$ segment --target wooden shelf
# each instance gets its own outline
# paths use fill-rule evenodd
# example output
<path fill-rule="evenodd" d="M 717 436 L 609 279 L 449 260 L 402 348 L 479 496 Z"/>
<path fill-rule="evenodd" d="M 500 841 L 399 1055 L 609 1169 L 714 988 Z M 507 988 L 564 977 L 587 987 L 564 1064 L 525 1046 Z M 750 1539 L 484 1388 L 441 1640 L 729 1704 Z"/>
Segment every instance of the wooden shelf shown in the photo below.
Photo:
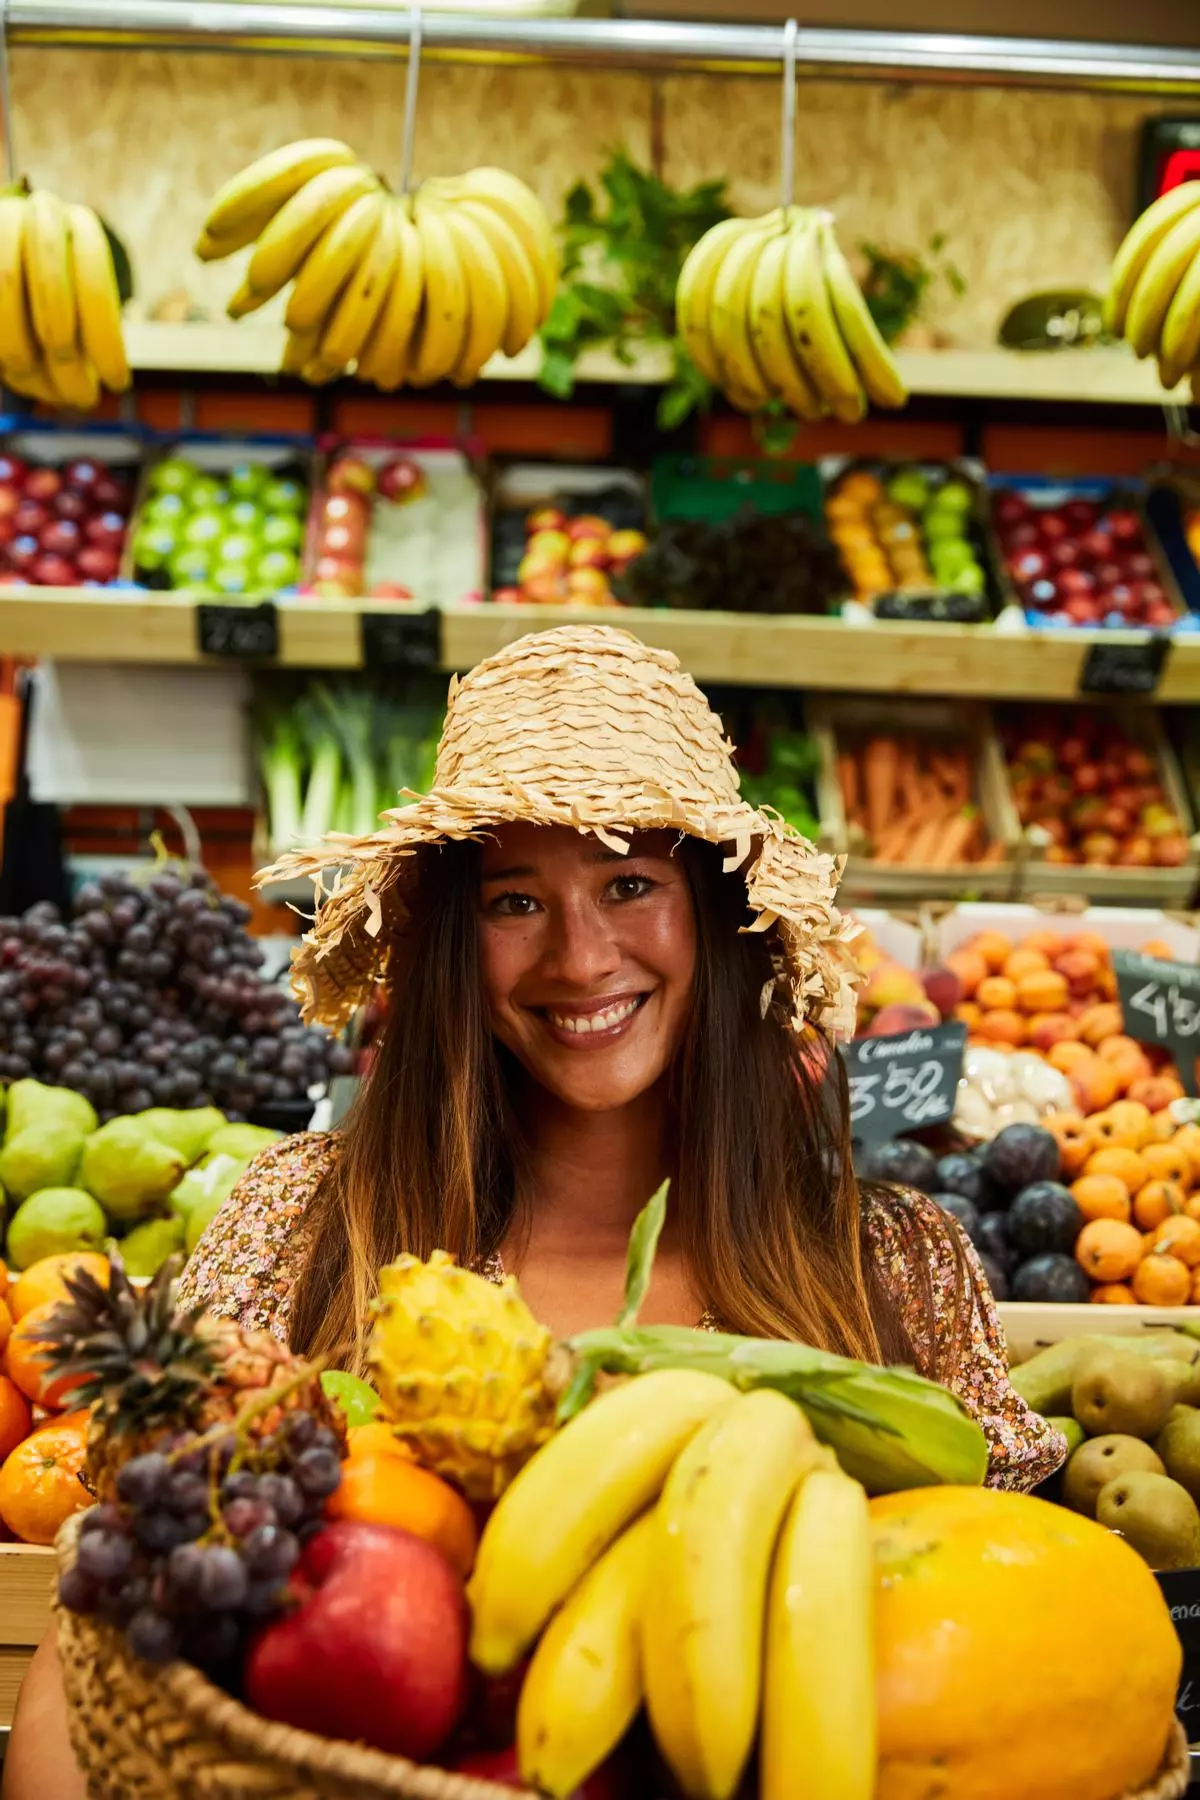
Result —
<path fill-rule="evenodd" d="M 1069 404 L 1158 405 L 1168 398 L 1152 362 L 1139 362 L 1124 348 L 1026 354 L 996 349 L 902 352 L 898 361 L 913 395 Z M 127 324 L 126 337 L 131 366 L 140 371 L 271 376 L 279 371 L 284 339 L 283 328 L 249 325 L 144 323 Z M 610 353 L 595 350 L 580 359 L 579 380 L 590 383 L 660 385 L 668 379 L 671 361 L 665 352 L 644 353 L 627 366 Z M 495 357 L 484 372 L 487 381 L 536 381 L 542 357 L 536 342 L 515 358 Z M 1175 395 L 1182 400 L 1189 395 L 1185 384 Z"/>
<path fill-rule="evenodd" d="M 1139 633 L 999 633 L 990 627 L 891 624 L 854 628 L 836 619 L 629 609 L 576 609 L 489 605 L 449 609 L 443 619 L 443 667 L 463 670 L 520 636 L 567 622 L 613 623 L 677 654 L 685 668 L 703 682 L 833 691 L 931 693 L 983 699 L 1075 699 L 1086 652 L 1093 642 L 1139 641 Z M 0 590 L 0 644 L 7 654 L 82 662 L 220 666 L 198 652 L 193 607 L 190 600 L 157 595 L 102 595 L 71 590 Z M 361 617 L 364 612 L 422 612 L 420 604 L 398 608 L 390 602 L 282 600 L 278 603 L 281 666 L 335 669 L 362 667 Z M 1162 704 L 1200 701 L 1200 636 L 1175 641 L 1156 698 Z"/>

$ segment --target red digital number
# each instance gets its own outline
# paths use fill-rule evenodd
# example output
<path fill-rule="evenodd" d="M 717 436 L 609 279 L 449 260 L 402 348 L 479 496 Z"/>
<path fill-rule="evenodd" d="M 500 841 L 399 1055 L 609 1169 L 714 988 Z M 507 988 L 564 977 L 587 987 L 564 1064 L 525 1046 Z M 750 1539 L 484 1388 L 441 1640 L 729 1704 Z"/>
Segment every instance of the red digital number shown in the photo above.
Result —
<path fill-rule="evenodd" d="M 1171 152 L 1165 157 L 1161 166 L 1159 193 L 1163 194 L 1191 180 L 1200 179 L 1200 148 L 1194 149 L 1178 149 Z"/>

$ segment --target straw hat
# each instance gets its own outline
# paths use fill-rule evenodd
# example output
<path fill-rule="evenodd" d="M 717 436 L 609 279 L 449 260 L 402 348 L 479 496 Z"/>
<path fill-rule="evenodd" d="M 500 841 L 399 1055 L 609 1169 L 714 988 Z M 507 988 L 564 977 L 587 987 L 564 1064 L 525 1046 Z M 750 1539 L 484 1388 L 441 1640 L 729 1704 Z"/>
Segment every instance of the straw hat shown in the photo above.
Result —
<path fill-rule="evenodd" d="M 521 638 L 452 684 L 432 791 L 382 815 L 388 827 L 363 838 L 333 833 L 314 848 L 287 854 L 257 877 L 258 883 L 310 875 L 317 890 L 317 917 L 293 957 L 292 979 L 306 1019 L 338 1028 L 387 976 L 391 946 L 406 923 L 405 892 L 415 853 L 425 846 L 478 837 L 490 827 L 520 821 L 591 831 L 608 846 L 624 851 L 633 832 L 667 827 L 726 848 L 725 870 L 744 875 L 755 931 L 773 931 L 777 957 L 776 995 L 797 1031 L 809 1020 L 831 1035 L 848 1035 L 854 1024 L 854 967 L 847 944 L 852 928 L 833 906 L 840 866 L 771 812 L 755 810 L 741 798 L 731 747 L 706 699 L 672 654 L 645 645 L 625 631 L 592 625 L 559 628 Z"/>

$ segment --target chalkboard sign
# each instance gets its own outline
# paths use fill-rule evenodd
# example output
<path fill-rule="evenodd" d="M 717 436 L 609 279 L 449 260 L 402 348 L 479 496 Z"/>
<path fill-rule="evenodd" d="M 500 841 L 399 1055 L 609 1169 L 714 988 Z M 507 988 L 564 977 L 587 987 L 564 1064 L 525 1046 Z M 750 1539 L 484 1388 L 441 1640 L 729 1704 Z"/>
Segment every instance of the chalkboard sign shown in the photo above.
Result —
<path fill-rule="evenodd" d="M 197 644 L 200 652 L 209 656 L 238 659 L 274 658 L 278 655 L 279 643 L 277 608 L 272 600 L 255 604 L 235 603 L 200 603 L 195 607 Z"/>
<path fill-rule="evenodd" d="M 1159 1572 L 1157 1577 L 1183 1649 L 1183 1667 L 1176 1702 L 1176 1711 L 1187 1732 L 1189 1743 L 1200 1741 L 1200 1569 Z"/>
<path fill-rule="evenodd" d="M 1152 695 L 1158 687 L 1170 648 L 1170 638 L 1164 634 L 1150 634 L 1133 642 L 1093 643 L 1087 651 L 1081 673 L 1079 690 L 1082 694 L 1123 697 Z"/>
<path fill-rule="evenodd" d="M 419 613 L 392 611 L 363 611 L 360 616 L 363 666 L 368 669 L 381 668 L 421 671 L 438 669 L 442 664 L 442 615 L 436 608 Z"/>
<path fill-rule="evenodd" d="M 1115 950 L 1113 958 L 1126 1034 L 1139 1042 L 1162 1045 L 1171 1052 L 1186 1092 L 1196 1095 L 1195 1062 L 1200 1053 L 1200 967 L 1166 961 L 1125 950 Z"/>
<path fill-rule="evenodd" d="M 852 1137 L 867 1145 L 944 1122 L 953 1115 L 967 1037 L 967 1025 L 958 1023 L 936 1027 L 921 1028 L 896 1036 L 858 1038 L 843 1050 L 850 1091 L 850 1120 Z"/>

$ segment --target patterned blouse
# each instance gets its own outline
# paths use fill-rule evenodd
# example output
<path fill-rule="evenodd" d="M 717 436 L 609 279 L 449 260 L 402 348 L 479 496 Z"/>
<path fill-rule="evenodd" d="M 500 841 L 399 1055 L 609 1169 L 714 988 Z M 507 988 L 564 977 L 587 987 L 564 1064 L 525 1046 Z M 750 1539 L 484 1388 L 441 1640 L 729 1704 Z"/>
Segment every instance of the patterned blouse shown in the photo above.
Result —
<path fill-rule="evenodd" d="M 286 1336 L 294 1291 L 305 1264 L 309 1239 L 308 1204 L 337 1157 L 337 1138 L 312 1133 L 286 1137 L 256 1158 L 203 1235 L 184 1273 L 181 1297 L 186 1305 L 202 1304 L 246 1327 Z M 974 1248 L 962 1237 L 970 1290 L 969 1346 L 949 1384 L 983 1427 L 990 1448 L 989 1486 L 1029 1490 L 1055 1472 L 1067 1455 L 1064 1437 L 1025 1404 L 1011 1384 L 1002 1329 Z M 924 1196 L 912 1193 L 870 1205 L 868 1231 L 885 1282 L 901 1306 L 904 1326 L 922 1362 L 933 1362 L 933 1347 L 950 1328 L 955 1315 L 957 1265 L 952 1236 L 960 1227 Z M 911 1274 L 917 1257 L 929 1265 L 934 1316 L 928 1317 Z M 497 1277 L 500 1263 L 494 1258 L 484 1273 Z"/>

